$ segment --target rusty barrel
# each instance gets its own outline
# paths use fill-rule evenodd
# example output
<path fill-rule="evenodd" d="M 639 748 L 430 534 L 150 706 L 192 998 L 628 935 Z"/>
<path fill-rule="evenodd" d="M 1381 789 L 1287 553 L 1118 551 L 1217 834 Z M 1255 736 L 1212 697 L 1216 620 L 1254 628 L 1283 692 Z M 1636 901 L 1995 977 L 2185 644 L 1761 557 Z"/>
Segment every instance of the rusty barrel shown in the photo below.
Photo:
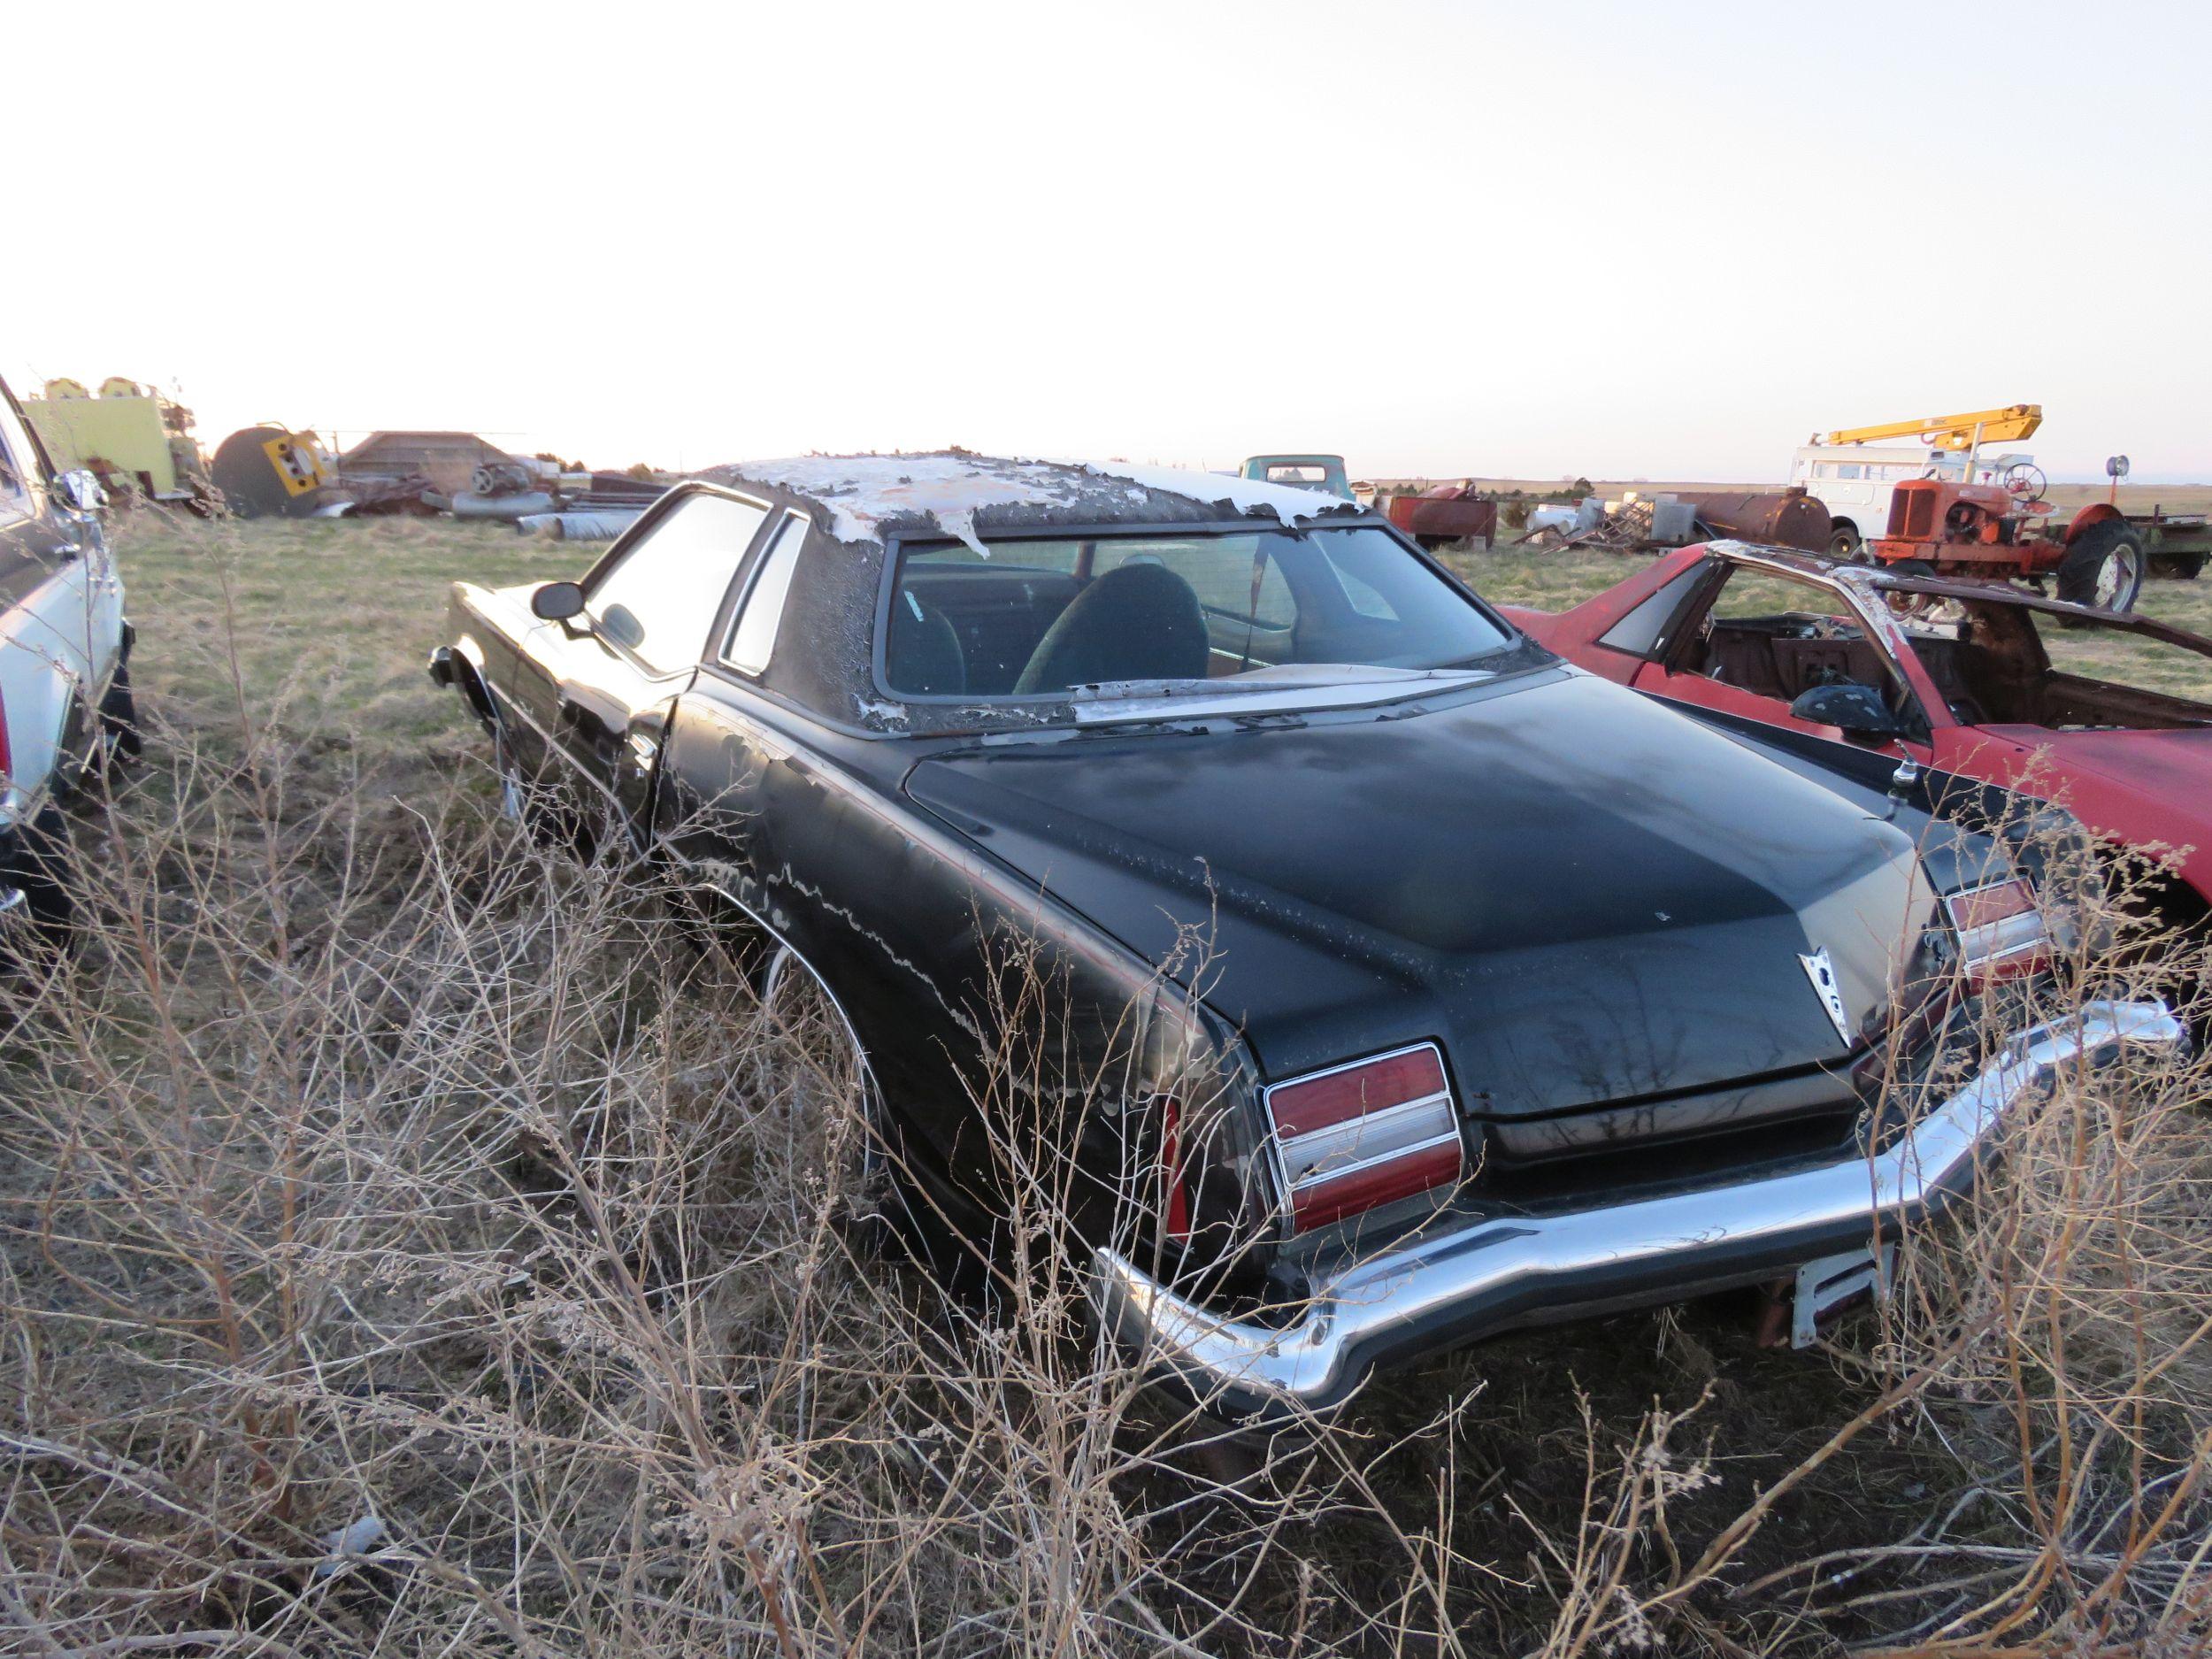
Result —
<path fill-rule="evenodd" d="M 1824 503 L 1798 487 L 1784 490 L 1750 493 L 1726 491 L 1674 491 L 1679 500 L 1694 504 L 1701 522 L 1717 535 L 1824 554 L 1829 549 L 1832 533 L 1831 517 Z"/>

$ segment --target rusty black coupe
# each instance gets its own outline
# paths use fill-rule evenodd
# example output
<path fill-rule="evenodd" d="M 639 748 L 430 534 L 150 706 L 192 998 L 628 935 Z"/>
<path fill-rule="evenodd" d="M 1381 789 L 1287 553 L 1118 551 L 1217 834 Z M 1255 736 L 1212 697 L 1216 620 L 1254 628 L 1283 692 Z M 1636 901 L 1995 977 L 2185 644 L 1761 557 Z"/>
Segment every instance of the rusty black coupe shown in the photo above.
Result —
<path fill-rule="evenodd" d="M 1159 1378 L 1233 1415 L 1334 1406 L 1377 1368 L 1515 1326 L 1793 1278 L 1801 1322 L 1877 1277 L 1881 1232 L 1944 1207 L 1970 1179 L 2001 1114 L 2055 1068 L 2183 1038 L 2156 1003 L 2095 1003 L 2060 1024 L 2013 1029 L 1906 1122 L 1886 1109 L 1878 1077 L 1918 1065 L 1972 1021 L 1979 987 L 2035 968 L 2047 949 L 2036 894 L 1989 841 L 1930 817 L 1909 768 L 1846 774 L 1785 733 L 1694 718 L 1562 662 L 1378 516 L 1326 495 L 1210 474 L 948 455 L 799 458 L 720 469 L 672 489 L 579 580 L 495 590 L 461 583 L 433 673 L 469 699 L 518 808 L 550 790 L 685 874 L 780 977 L 798 969 L 833 1005 L 869 1079 L 870 1128 L 941 1211 L 986 1233 L 1018 1175 L 1042 1187 L 1080 1250 L 1098 1319 Z M 1010 1063 L 1009 1010 L 1050 1008 L 1042 1029 Z"/>

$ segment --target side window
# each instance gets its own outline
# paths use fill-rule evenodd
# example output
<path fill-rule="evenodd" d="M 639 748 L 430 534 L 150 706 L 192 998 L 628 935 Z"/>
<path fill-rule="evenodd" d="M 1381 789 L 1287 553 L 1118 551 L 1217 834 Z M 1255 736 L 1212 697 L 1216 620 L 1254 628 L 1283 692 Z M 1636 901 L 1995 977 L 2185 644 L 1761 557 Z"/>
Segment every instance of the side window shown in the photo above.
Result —
<path fill-rule="evenodd" d="M 657 672 L 669 672 L 695 666 L 703 656 L 709 630 L 749 546 L 767 515 L 767 509 L 718 495 L 695 495 L 680 503 L 591 588 L 585 608 L 603 636 L 633 653 Z"/>
<path fill-rule="evenodd" d="M 1619 619 L 1597 642 L 1602 646 L 1633 656 L 1649 657 L 1661 654 L 1671 634 L 1671 626 L 1690 592 L 1711 568 L 1709 561 L 1701 560 L 1673 578 Z"/>
<path fill-rule="evenodd" d="M 795 567 L 810 526 L 808 519 L 793 513 L 785 518 L 763 559 L 733 626 L 725 657 L 731 665 L 748 674 L 759 675 L 768 667 Z"/>
<path fill-rule="evenodd" d="M 1878 690 L 1893 714 L 1924 727 L 1917 701 L 1883 649 L 1868 638 L 1863 623 L 1839 594 L 1820 585 L 1777 572 L 1736 565 L 1707 615 L 1703 638 L 1686 641 L 1676 665 L 1749 694 L 1788 703 L 1816 687 L 1847 683 Z"/>
<path fill-rule="evenodd" d="M 1859 631 L 1855 618 L 1849 616 L 1843 601 L 1827 588 L 1798 579 L 1746 565 L 1733 565 L 1708 613 L 1716 626 L 1762 626 L 1777 633 L 1796 633 L 1814 618 L 1836 617 L 1838 627 L 1855 637 Z"/>
<path fill-rule="evenodd" d="M 0 521 L 26 516 L 33 509 L 33 484 L 36 477 L 36 463 L 28 435 L 4 395 L 0 395 Z"/>

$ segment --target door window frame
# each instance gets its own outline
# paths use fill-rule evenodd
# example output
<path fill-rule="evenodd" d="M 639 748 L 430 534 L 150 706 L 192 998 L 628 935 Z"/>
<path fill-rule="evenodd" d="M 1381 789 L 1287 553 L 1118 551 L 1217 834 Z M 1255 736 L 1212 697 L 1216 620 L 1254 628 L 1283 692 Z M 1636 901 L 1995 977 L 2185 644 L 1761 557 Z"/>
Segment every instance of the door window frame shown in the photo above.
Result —
<path fill-rule="evenodd" d="M 588 608 L 595 590 L 683 503 L 700 495 L 712 495 L 763 511 L 763 522 L 739 557 L 731 579 L 717 605 L 697 660 L 667 668 L 656 667 L 629 647 L 606 634 L 592 618 L 588 634 L 648 680 L 664 682 L 694 676 L 703 663 L 717 659 L 706 648 L 729 623 L 733 595 L 747 588 L 762 544 L 760 536 L 780 522 L 774 503 L 741 491 L 703 483 L 687 483 L 672 488 L 614 541 L 578 582 Z"/>
<path fill-rule="evenodd" d="M 1842 612 L 1852 618 L 1883 664 L 1886 678 L 1903 693 L 1917 727 L 1901 735 L 1902 741 L 1926 744 L 1933 728 L 1923 697 L 1911 672 L 1884 641 L 1884 631 L 1847 590 L 1802 572 L 1731 558 L 1721 553 L 1709 557 L 1717 569 L 1678 612 L 1672 626 L 1673 636 L 1661 654 L 1648 660 L 1665 674 L 1702 679 L 1682 665 L 1693 639 L 1702 641 L 1713 609 L 1738 572 L 1789 582 L 1832 597 Z M 1730 689 L 1779 705 L 1786 716 L 1790 704 L 1785 701 L 1732 685 Z"/>
<path fill-rule="evenodd" d="M 27 418 L 4 381 L 0 383 L 0 450 L 5 453 L 9 471 L 14 474 L 18 487 L 14 491 L 0 488 L 0 525 L 33 521 L 42 516 L 48 461 Z"/>
<path fill-rule="evenodd" d="M 788 526 L 800 525 L 798 550 L 794 554 L 792 575 L 795 579 L 798 559 L 803 556 L 806 541 L 817 526 L 810 513 L 792 507 L 772 516 L 739 571 L 736 596 L 718 618 L 720 643 L 712 660 L 749 683 L 758 684 L 772 664 L 791 592 L 791 580 L 787 580 L 777 602 L 776 628 L 770 637 L 768 657 L 757 670 L 739 663 L 732 654 L 739 627 L 753 600 L 755 593 Z"/>

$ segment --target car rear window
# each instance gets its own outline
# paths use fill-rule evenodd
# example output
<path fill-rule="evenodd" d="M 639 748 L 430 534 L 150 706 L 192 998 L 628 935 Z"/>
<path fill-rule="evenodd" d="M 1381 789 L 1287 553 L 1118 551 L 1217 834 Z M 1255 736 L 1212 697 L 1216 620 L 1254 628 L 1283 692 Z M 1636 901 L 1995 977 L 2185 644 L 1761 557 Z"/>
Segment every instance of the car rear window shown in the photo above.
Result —
<path fill-rule="evenodd" d="M 1463 664 L 1509 644 L 1511 632 L 1385 531 L 1365 526 L 1305 531 L 1260 530 L 1012 539 L 991 542 L 987 556 L 959 541 L 902 546 L 894 576 L 884 653 L 887 687 L 902 695 L 973 699 L 1061 698 L 1079 687 L 1137 681 L 1216 682 L 1261 671 L 1323 664 L 1423 670 Z"/>

